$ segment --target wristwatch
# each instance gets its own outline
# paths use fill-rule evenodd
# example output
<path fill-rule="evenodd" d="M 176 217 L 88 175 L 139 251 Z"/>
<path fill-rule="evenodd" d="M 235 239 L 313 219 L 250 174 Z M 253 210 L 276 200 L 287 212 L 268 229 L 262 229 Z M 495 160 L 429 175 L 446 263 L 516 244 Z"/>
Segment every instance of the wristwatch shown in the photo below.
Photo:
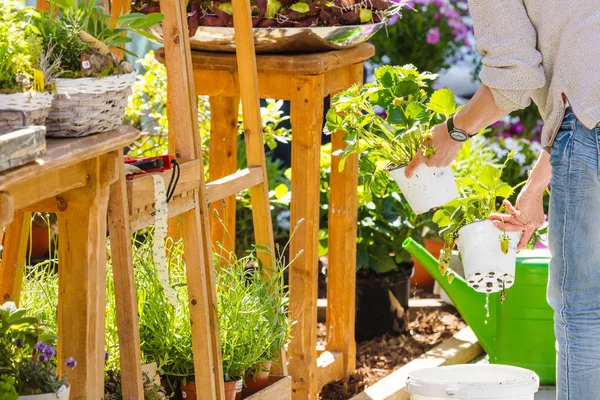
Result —
<path fill-rule="evenodd" d="M 447 120 L 446 122 L 449 134 L 450 137 L 454 140 L 458 142 L 465 142 L 474 135 L 470 135 L 465 131 L 461 129 L 455 127 L 453 121 L 454 115 L 451 115 Z"/>

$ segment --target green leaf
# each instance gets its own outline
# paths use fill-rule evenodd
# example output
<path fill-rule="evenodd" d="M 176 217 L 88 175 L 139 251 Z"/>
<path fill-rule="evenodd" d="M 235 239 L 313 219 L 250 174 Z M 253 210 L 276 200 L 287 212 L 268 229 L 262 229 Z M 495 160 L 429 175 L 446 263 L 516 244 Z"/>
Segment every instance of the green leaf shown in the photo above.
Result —
<path fill-rule="evenodd" d="M 406 117 L 401 107 L 396 107 L 392 105 L 388 108 L 387 113 L 387 121 L 393 124 L 402 125 L 402 124 L 406 124 Z"/>
<path fill-rule="evenodd" d="M 393 75 L 390 70 L 381 68 L 376 71 L 376 77 L 380 84 L 385 88 L 391 88 L 394 84 L 395 80 Z M 377 72 L 380 71 L 381 69 L 381 75 L 377 77 Z"/>
<path fill-rule="evenodd" d="M 294 11 L 301 13 L 306 13 L 310 11 L 309 5 L 305 3 L 301 2 L 291 5 L 289 8 Z"/>
<path fill-rule="evenodd" d="M 495 195 L 496 197 L 500 197 L 505 199 L 509 197 L 513 194 L 514 190 L 509 184 L 505 182 L 501 182 L 496 188 L 495 191 Z"/>
<path fill-rule="evenodd" d="M 418 103 L 409 103 L 405 110 L 406 117 L 415 120 L 423 121 L 427 119 L 429 117 L 425 107 L 422 105 Z"/>
<path fill-rule="evenodd" d="M 419 85 L 413 80 L 405 80 L 398 82 L 394 89 L 394 95 L 397 97 L 405 97 L 415 93 L 419 90 Z"/>
<path fill-rule="evenodd" d="M 427 106 L 430 110 L 448 117 L 455 112 L 456 108 L 456 104 L 453 92 L 448 89 L 440 89 L 433 93 Z"/>
<path fill-rule="evenodd" d="M 499 169 L 493 165 L 487 164 L 481 168 L 478 178 L 479 183 L 485 186 L 490 190 L 492 190 L 499 183 L 500 179 L 500 175 L 501 173 Z"/>
<path fill-rule="evenodd" d="M 339 130 L 342 128 L 342 124 L 344 120 L 342 116 L 338 115 L 335 109 L 331 108 L 330 108 L 326 115 L 326 119 L 327 127 L 329 130 L 329 132 L 334 132 Z"/>
<path fill-rule="evenodd" d="M 387 247 L 383 246 L 371 246 L 368 253 L 369 259 L 368 267 L 377 273 L 383 273 L 391 271 L 396 269 L 397 267 L 393 257 L 391 256 Z"/>
<path fill-rule="evenodd" d="M 267 0 L 267 4 L 266 15 L 264 15 L 268 18 L 274 18 L 281 8 L 281 2 L 280 2 L 276 0 Z"/>
<path fill-rule="evenodd" d="M 219 10 L 226 13 L 230 15 L 234 14 L 233 13 L 232 3 L 230 2 L 226 2 L 228 3 L 220 3 L 218 7 Z"/>
<path fill-rule="evenodd" d="M 158 24 L 163 21 L 164 15 L 160 13 L 152 13 L 146 15 L 142 18 L 135 20 L 130 24 L 130 28 L 135 29 L 146 29 Z M 227 3 L 220 3 L 223 4 L 229 4 Z"/>
<path fill-rule="evenodd" d="M 361 23 L 367 23 L 371 21 L 372 21 L 373 18 L 372 11 L 368 9 L 365 9 L 361 8 L 359 12 L 359 15 Z"/>

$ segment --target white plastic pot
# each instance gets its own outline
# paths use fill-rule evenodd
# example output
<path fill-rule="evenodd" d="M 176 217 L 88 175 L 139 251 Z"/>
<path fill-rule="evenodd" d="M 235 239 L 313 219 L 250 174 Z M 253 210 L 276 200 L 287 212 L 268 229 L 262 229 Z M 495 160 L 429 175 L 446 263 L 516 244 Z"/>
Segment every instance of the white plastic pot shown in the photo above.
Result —
<path fill-rule="evenodd" d="M 49 393 L 45 394 L 33 395 L 19 396 L 17 400 L 69 400 L 70 394 L 70 384 L 65 384 L 55 393 Z"/>
<path fill-rule="evenodd" d="M 429 167 L 422 163 L 415 171 L 411 178 L 405 178 L 405 167 L 399 167 L 388 172 L 397 183 L 412 209 L 417 214 L 421 214 L 426 212 L 435 207 L 439 207 L 444 205 L 457 197 L 458 193 L 454 177 L 453 172 L 450 166 L 441 168 L 437 167 Z"/>
<path fill-rule="evenodd" d="M 441 400 L 445 399 L 462 400 L 482 400 L 486 399 L 505 400 L 534 400 L 534 395 L 539 389 L 539 378 L 534 372 L 521 368 L 499 365 L 486 365 L 472 364 L 430 368 L 424 369 L 411 373 L 407 380 L 407 387 L 411 400 Z"/>
<path fill-rule="evenodd" d="M 506 254 L 501 249 L 501 237 L 505 233 L 495 227 L 492 221 L 487 220 L 469 224 L 460 229 L 457 243 L 463 263 L 464 275 L 468 285 L 479 292 L 488 293 L 498 292 L 504 288 L 509 288 L 514 284 L 516 261 L 517 245 L 523 232 L 505 232 L 509 239 L 509 248 Z"/>

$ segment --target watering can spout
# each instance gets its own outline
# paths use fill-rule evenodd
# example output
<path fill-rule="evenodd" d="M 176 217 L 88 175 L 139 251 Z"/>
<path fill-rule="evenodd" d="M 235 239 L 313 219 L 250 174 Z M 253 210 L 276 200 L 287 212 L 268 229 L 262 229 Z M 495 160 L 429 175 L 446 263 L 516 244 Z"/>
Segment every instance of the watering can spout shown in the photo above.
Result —
<path fill-rule="evenodd" d="M 486 318 L 486 311 L 484 307 L 486 300 L 486 295 L 475 291 L 459 276 L 456 276 L 452 283 L 449 283 L 447 277 L 441 275 L 438 269 L 438 260 L 434 257 L 423 247 L 418 243 L 409 237 L 403 243 L 403 248 L 411 254 L 428 272 L 440 285 L 448 295 L 465 321 L 471 328 L 479 340 L 480 344 L 488 354 L 492 355 L 496 329 L 496 310 L 490 309 L 490 318 Z M 497 303 L 491 298 L 499 294 L 490 294 L 490 306 Z"/>

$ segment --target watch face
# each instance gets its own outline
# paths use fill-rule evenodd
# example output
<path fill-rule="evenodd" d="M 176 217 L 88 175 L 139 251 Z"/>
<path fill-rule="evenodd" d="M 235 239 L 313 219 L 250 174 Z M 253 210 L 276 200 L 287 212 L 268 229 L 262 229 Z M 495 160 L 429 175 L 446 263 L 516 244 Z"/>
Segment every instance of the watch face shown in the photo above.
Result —
<path fill-rule="evenodd" d="M 457 130 L 452 130 L 450 133 L 451 138 L 456 141 L 460 142 L 464 142 L 468 139 L 468 135 L 464 132 Z"/>

